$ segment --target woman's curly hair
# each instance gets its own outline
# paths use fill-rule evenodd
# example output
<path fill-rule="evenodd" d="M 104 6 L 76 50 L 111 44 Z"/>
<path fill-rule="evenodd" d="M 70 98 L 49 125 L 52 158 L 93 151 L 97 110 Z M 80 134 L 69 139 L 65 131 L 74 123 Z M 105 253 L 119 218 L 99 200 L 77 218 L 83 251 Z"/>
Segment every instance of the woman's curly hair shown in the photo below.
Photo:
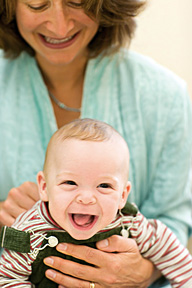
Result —
<path fill-rule="evenodd" d="M 96 34 L 89 44 L 88 46 L 90 53 L 90 57 L 95 57 L 102 53 L 104 55 L 112 54 L 119 50 L 122 47 L 128 44 L 133 37 L 136 26 L 134 17 L 138 15 L 140 11 L 144 9 L 146 1 L 136 0 L 82 0 L 81 8 L 83 8 L 86 14 L 97 20 L 99 24 L 99 28 Z M 18 30 L 16 20 L 15 14 L 17 2 L 18 0 L 0 0 L 0 47 L 4 50 L 6 57 L 13 58 L 18 56 L 23 51 L 25 51 L 32 55 L 36 54 L 31 46 L 22 38 Z"/>

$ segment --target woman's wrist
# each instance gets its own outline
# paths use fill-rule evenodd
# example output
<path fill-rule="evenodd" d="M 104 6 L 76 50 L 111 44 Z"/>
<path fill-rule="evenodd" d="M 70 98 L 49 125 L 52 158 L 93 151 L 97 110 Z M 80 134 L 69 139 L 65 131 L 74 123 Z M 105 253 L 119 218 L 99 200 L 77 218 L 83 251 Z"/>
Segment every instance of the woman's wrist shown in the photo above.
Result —
<path fill-rule="evenodd" d="M 149 285 L 151 285 L 153 283 L 162 276 L 161 272 L 158 270 L 150 260 L 144 259 L 145 263 L 145 272 L 146 274 L 146 270 L 148 274 L 147 274 L 149 278 Z"/>

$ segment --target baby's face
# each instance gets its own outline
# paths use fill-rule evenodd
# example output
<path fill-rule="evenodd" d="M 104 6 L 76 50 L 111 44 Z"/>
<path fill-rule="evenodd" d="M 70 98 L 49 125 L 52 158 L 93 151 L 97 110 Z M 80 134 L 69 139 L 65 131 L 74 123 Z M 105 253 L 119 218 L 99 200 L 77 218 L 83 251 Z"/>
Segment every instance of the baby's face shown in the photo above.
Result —
<path fill-rule="evenodd" d="M 42 197 L 42 200 L 49 201 L 49 210 L 52 217 L 58 225 L 68 232 L 74 239 L 88 239 L 101 230 L 113 221 L 118 210 L 124 207 L 130 189 L 130 185 L 126 178 L 125 168 L 127 170 L 128 152 L 126 155 L 126 150 L 120 142 L 114 141 L 97 142 L 89 141 L 83 141 L 75 139 L 70 139 L 64 141 L 61 145 L 57 145 L 56 154 L 53 159 L 53 165 L 48 174 L 46 186 L 46 195 Z"/>

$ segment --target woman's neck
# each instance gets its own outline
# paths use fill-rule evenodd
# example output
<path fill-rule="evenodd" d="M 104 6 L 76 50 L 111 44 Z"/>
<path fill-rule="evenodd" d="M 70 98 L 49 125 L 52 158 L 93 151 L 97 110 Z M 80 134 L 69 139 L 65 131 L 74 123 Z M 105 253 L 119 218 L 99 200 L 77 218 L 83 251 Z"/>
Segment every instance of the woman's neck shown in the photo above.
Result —
<path fill-rule="evenodd" d="M 87 57 L 82 57 L 82 56 L 77 59 L 78 60 L 72 62 L 65 65 L 61 65 L 59 64 L 55 65 L 42 60 L 40 61 L 37 59 L 38 64 L 44 80 L 46 86 L 47 86 L 48 90 L 55 91 L 62 89 L 63 91 L 71 89 L 76 86 L 80 82 L 84 80 L 84 77 L 87 63 L 88 59 Z"/>
<path fill-rule="evenodd" d="M 86 67 L 88 61 L 88 57 L 81 57 L 77 60 L 79 61 L 74 61 L 65 65 L 53 65 L 46 63 L 43 61 L 37 61 L 43 77 L 45 84 L 47 87 L 48 91 L 52 93 L 59 101 L 63 103 L 67 106 L 73 108 L 79 108 L 81 107 L 83 92 L 84 79 Z M 69 122 L 79 117 L 80 113 L 66 111 L 66 110 L 62 109 L 51 99 L 56 119 L 58 127 L 60 127 Z"/>

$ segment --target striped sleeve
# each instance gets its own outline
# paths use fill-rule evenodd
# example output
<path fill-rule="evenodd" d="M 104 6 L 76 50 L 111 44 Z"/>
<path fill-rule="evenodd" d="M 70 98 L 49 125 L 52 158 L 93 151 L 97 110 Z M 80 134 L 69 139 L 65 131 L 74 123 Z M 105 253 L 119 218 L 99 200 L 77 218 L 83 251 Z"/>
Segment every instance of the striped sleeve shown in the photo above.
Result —
<path fill-rule="evenodd" d="M 48 231 L 55 230 L 54 223 L 51 223 L 45 203 L 38 201 L 31 209 L 25 212 L 18 217 L 12 227 L 18 230 L 25 231 L 30 233 L 30 253 L 23 253 L 15 252 L 10 250 L 4 249 L 0 259 L 0 287 L 7 288 L 17 287 L 22 288 L 30 288 L 34 286 L 29 280 L 29 276 L 31 275 L 32 271 L 32 264 L 35 260 L 38 254 L 44 239 Z"/>
<path fill-rule="evenodd" d="M 181 287 L 186 288 L 192 288 L 192 257 L 189 253 L 187 249 L 181 244 L 173 232 L 165 225 L 161 221 L 152 219 L 148 220 L 140 213 L 138 213 L 138 217 L 134 218 L 132 227 L 130 230 L 132 237 L 137 243 L 139 250 L 144 257 L 150 259 L 161 272 L 171 283 L 172 287 L 177 288 Z"/>
<path fill-rule="evenodd" d="M 10 251 L 6 249 L 5 248 L 1 257 L 0 270 L 0 287 L 9 288 L 13 287 L 26 288 L 30 287 L 31 288 L 31 282 L 29 282 L 28 278 L 31 273 L 31 260 L 27 254 Z"/>
<path fill-rule="evenodd" d="M 29 253 L 21 253 L 6 249 L 4 249 L 0 259 L 0 287 L 6 288 L 10 288 L 15 287 L 24 288 L 33 287 L 33 284 L 29 281 L 29 277 L 32 272 L 32 264 L 36 258 L 38 254 L 38 247 L 40 247 L 43 241 L 42 237 L 43 233 L 39 234 L 32 233 L 33 228 L 33 224 L 35 221 L 35 227 L 38 231 L 39 227 L 43 225 L 42 221 L 38 214 L 35 205 L 32 209 L 20 215 L 17 219 L 13 226 L 14 228 L 25 231 L 30 231 L 31 237 L 30 235 L 31 244 L 30 242 L 31 252 Z"/>

